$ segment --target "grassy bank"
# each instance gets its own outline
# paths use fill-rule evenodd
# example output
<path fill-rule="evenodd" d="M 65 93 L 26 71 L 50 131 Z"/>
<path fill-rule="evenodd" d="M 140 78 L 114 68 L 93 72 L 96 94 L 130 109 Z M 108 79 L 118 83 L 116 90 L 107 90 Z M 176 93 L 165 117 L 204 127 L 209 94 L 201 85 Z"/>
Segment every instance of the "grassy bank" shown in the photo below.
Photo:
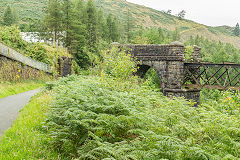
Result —
<path fill-rule="evenodd" d="M 20 115 L 11 129 L 6 132 L 0 141 L 0 159 L 78 159 L 82 160 L 93 159 L 97 160 L 106 159 L 112 159 L 123 160 L 127 159 L 142 160 L 177 159 L 187 159 L 191 160 L 200 159 L 221 159 L 225 160 L 230 159 L 234 160 L 240 157 L 239 133 L 240 115 L 238 111 L 239 102 L 235 101 L 234 98 L 227 94 L 227 101 L 210 104 L 206 103 L 196 108 L 182 98 L 178 99 L 170 99 L 146 86 L 140 86 L 133 82 L 116 80 L 106 77 L 76 76 L 70 76 L 48 85 L 47 88 L 51 90 L 43 92 L 42 96 L 37 96 L 22 110 Z M 234 106 L 235 103 L 237 107 L 225 109 L 228 106 Z"/>
<path fill-rule="evenodd" d="M 31 90 L 37 89 L 44 86 L 45 82 L 41 81 L 26 81 L 22 82 L 6 82 L 0 83 L 0 98 L 2 98 L 13 95 L 24 92 Z"/>
<path fill-rule="evenodd" d="M 55 159 L 53 160 L 60 159 L 57 153 L 52 150 L 48 148 L 47 142 L 52 140 L 46 137 L 39 129 L 41 125 L 41 123 L 45 121 L 46 115 L 49 109 L 49 104 L 52 99 L 50 93 L 46 93 L 39 95 L 35 96 L 31 101 L 21 112 L 19 116 L 12 127 L 6 131 L 4 135 L 0 139 L 0 160 L 4 160 L 35 159 Z"/>
<path fill-rule="evenodd" d="M 123 160 L 127 159 L 146 160 L 173 159 L 187 159 L 191 160 L 202 159 L 238 159 L 240 156 L 239 130 L 240 118 L 237 106 L 240 104 L 228 95 L 227 97 L 231 102 L 214 103 L 210 104 L 206 103 L 196 108 L 183 99 L 170 99 L 163 96 L 161 92 L 156 92 L 145 86 L 140 86 L 130 82 L 123 82 L 119 80 L 104 78 L 92 77 L 73 76 L 59 80 L 53 87 L 56 94 L 51 111 L 45 126 L 49 136 L 52 137 L 51 143 L 55 150 L 71 159 L 93 159 L 97 160 L 106 159 L 114 159 Z M 236 103 L 236 107 L 228 108 L 235 105 Z"/>

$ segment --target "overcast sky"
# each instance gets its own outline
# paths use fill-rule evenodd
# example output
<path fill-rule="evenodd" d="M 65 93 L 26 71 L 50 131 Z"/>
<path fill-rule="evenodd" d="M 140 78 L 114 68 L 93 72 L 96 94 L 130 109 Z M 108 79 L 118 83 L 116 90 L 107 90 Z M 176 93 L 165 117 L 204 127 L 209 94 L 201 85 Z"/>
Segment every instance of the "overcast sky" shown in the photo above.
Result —
<path fill-rule="evenodd" d="M 172 10 L 172 14 L 176 14 L 182 10 L 186 10 L 186 18 L 197 22 L 203 24 L 211 26 L 219 26 L 224 25 L 235 26 L 237 22 L 240 22 L 240 0 L 127 0 L 127 1 L 138 4 L 142 5 L 159 10 L 166 10 L 170 9 Z"/>

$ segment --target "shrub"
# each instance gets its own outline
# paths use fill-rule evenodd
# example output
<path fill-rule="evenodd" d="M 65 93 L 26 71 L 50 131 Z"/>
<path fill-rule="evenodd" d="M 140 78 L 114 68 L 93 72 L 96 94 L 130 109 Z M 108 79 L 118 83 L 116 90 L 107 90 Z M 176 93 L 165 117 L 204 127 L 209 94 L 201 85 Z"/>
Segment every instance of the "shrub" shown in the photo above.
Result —
<path fill-rule="evenodd" d="M 0 30 L 0 42 L 2 42 L 6 45 L 29 57 L 34 59 L 45 63 L 50 64 L 51 61 L 48 59 L 46 49 L 40 44 L 42 43 L 28 43 L 22 39 L 19 28 L 13 26 L 11 27 L 1 27 Z"/>
<path fill-rule="evenodd" d="M 176 99 L 172 100 L 165 97 L 159 92 L 155 92 L 144 87 L 136 86 L 127 91 L 116 87 L 106 86 L 98 77 L 73 76 L 60 79 L 53 87 L 56 93 L 56 98 L 52 104 L 52 110 L 45 125 L 51 138 L 53 139 L 52 144 L 59 152 L 63 153 L 70 158 L 87 159 L 147 159 L 151 160 L 166 159 L 218 159 L 230 157 L 234 159 L 240 158 L 239 147 L 239 132 L 240 117 L 220 110 L 214 105 L 204 104 L 198 108 L 191 107 L 184 99 Z M 121 81 L 115 81 L 115 83 L 121 83 Z"/>

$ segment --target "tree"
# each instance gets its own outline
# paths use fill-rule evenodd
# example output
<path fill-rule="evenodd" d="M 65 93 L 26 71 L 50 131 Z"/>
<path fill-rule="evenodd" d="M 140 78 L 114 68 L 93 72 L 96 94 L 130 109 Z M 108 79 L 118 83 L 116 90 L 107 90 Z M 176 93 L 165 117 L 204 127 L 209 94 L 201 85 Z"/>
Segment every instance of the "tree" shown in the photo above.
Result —
<path fill-rule="evenodd" d="M 118 21 L 116 17 L 114 17 L 112 23 L 112 41 L 114 42 L 118 42 L 119 40 L 119 34 L 118 25 Z"/>
<path fill-rule="evenodd" d="M 186 11 L 184 10 L 183 10 L 177 14 L 177 17 L 180 19 L 184 19 L 185 15 L 186 15 Z"/>
<path fill-rule="evenodd" d="M 161 27 L 159 27 L 158 30 L 159 35 L 159 39 L 160 43 L 164 43 L 164 41 L 165 37 Z"/>
<path fill-rule="evenodd" d="M 75 60 L 80 67 L 83 68 L 87 68 L 90 64 L 91 63 L 88 55 L 86 52 L 87 38 L 87 28 L 85 22 L 86 22 L 85 15 L 85 7 L 82 1 L 83 0 L 77 0 L 75 4 L 73 5 L 75 6 L 73 10 L 73 19 L 72 23 L 71 28 L 72 39 L 70 49 L 70 53 L 74 56 Z"/>
<path fill-rule="evenodd" d="M 132 16 L 129 9 L 128 8 L 127 18 L 126 27 L 125 31 L 126 29 L 125 33 L 126 31 L 127 42 L 130 42 L 131 38 L 132 40 L 132 35 L 133 23 L 134 23 L 132 19 Z"/>
<path fill-rule="evenodd" d="M 119 35 L 117 25 L 117 20 L 118 19 L 114 18 L 113 17 L 110 13 L 107 18 L 107 26 L 108 32 L 107 30 L 108 36 L 108 41 L 111 42 L 117 42 L 119 39 Z"/>
<path fill-rule="evenodd" d="M 237 23 L 234 30 L 234 34 L 235 36 L 239 36 L 240 34 L 239 23 Z"/>
<path fill-rule="evenodd" d="M 171 11 L 170 9 L 166 11 L 167 14 L 171 14 L 172 13 L 172 9 Z"/>
<path fill-rule="evenodd" d="M 175 41 L 179 40 L 180 38 L 180 34 L 178 29 L 176 28 L 173 32 L 172 36 L 172 40 Z"/>
<path fill-rule="evenodd" d="M 9 26 L 13 25 L 15 22 L 15 20 L 16 16 L 15 18 L 11 8 L 9 7 L 11 6 L 7 6 L 7 7 L 4 13 L 3 22 L 4 25 Z"/>
<path fill-rule="evenodd" d="M 64 43 L 66 47 L 68 47 L 72 44 L 71 43 L 73 37 L 72 32 L 73 18 L 74 20 L 73 13 L 73 5 L 71 1 L 69 0 L 63 0 L 62 9 L 63 16 L 62 19 L 63 25 L 63 29 L 65 32 Z"/>
<path fill-rule="evenodd" d="M 97 13 L 97 39 L 102 39 L 107 40 L 107 36 L 109 35 L 106 34 L 107 32 L 106 20 L 105 20 L 103 12 L 100 10 L 98 10 Z"/>
<path fill-rule="evenodd" d="M 54 41 L 56 45 L 58 41 L 59 41 L 62 35 L 61 36 L 62 28 L 62 17 L 63 15 L 61 11 L 61 5 L 59 1 L 60 0 L 49 0 L 44 19 L 44 23 L 48 29 L 49 31 L 53 33 L 53 43 Z"/>
<path fill-rule="evenodd" d="M 97 48 L 96 49 L 97 37 L 97 21 L 96 8 L 95 8 L 93 0 L 89 0 L 87 4 L 86 10 L 87 16 L 87 21 L 86 25 L 87 24 L 88 40 L 88 45 L 89 51 L 93 53 L 96 52 Z"/>

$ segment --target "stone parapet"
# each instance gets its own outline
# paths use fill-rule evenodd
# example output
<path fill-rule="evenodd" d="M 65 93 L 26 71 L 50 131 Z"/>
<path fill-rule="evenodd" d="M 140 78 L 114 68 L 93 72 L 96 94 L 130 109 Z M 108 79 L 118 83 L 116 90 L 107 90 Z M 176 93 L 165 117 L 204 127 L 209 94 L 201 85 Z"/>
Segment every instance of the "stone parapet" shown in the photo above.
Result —
<path fill-rule="evenodd" d="M 201 62 L 202 60 L 200 53 L 201 52 L 201 48 L 195 45 L 194 48 L 194 52 L 192 54 L 193 62 Z"/>
<path fill-rule="evenodd" d="M 185 57 L 184 50 L 185 52 L 184 45 L 178 42 L 175 42 L 168 45 L 145 45 L 129 44 L 125 45 L 113 44 L 121 48 L 126 48 L 127 51 L 139 60 L 147 61 L 151 60 L 160 61 L 158 60 L 175 61 L 184 61 Z"/>

